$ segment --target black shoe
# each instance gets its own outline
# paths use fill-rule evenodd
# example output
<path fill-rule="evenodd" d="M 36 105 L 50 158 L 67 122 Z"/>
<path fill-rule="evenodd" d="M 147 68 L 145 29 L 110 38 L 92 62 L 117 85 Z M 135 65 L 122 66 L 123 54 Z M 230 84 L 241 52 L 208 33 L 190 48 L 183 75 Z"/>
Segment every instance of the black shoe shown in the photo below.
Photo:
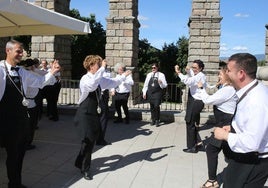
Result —
<path fill-rule="evenodd" d="M 156 124 L 155 123 L 157 122 L 154 121 L 150 122 L 151 127 L 152 126 Z"/>
<path fill-rule="evenodd" d="M 84 175 L 84 179 L 88 180 L 92 180 L 93 178 L 89 170 L 83 173 Z"/>
<path fill-rule="evenodd" d="M 202 144 L 197 144 L 196 147 L 197 150 L 200 151 L 206 151 L 206 150 L 202 142 L 200 143 Z"/>
<path fill-rule="evenodd" d="M 26 150 L 31 150 L 36 148 L 36 146 L 31 144 L 30 143 L 27 147 L 26 145 Z"/>
<path fill-rule="evenodd" d="M 106 146 L 107 145 L 111 145 L 111 143 L 106 141 L 107 140 L 100 140 L 102 141 L 98 141 L 97 140 L 96 145 Z"/>
<path fill-rule="evenodd" d="M 160 122 L 161 121 L 157 120 L 155 122 L 156 127 L 159 127 L 160 126 Z"/>
<path fill-rule="evenodd" d="M 193 148 L 189 148 L 183 149 L 184 152 L 189 153 L 196 153 L 199 151 L 195 148 L 197 147 L 191 147 Z"/>
<path fill-rule="evenodd" d="M 124 121 L 121 119 L 117 119 L 113 122 L 116 123 L 122 123 Z"/>

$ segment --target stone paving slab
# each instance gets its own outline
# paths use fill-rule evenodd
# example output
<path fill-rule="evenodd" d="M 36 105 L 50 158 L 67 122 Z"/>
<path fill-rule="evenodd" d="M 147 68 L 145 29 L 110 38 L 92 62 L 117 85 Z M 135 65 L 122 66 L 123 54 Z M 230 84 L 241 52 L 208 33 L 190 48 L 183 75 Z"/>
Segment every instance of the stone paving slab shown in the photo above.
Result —
<path fill-rule="evenodd" d="M 43 117 L 39 124 L 39 128 L 36 132 L 34 143 L 38 148 L 27 152 L 25 157 L 22 176 L 24 184 L 31 188 L 89 188 L 152 188 L 198 188 L 207 178 L 207 168 L 205 152 L 199 152 L 196 154 L 188 154 L 181 151 L 186 146 L 186 134 L 185 125 L 177 122 L 169 123 L 162 123 L 160 127 L 150 126 L 148 122 L 139 120 L 131 120 L 130 124 L 115 124 L 110 121 L 107 130 L 107 140 L 112 142 L 112 144 L 104 147 L 96 146 L 94 149 L 92 164 L 93 180 L 90 181 L 84 180 L 78 169 L 73 166 L 76 155 L 80 148 L 79 139 L 77 135 L 76 129 L 73 125 L 73 115 L 61 115 L 58 122 L 49 121 L 46 117 Z M 5 165 L 5 151 L 0 148 L 0 188 L 7 188 L 7 181 Z M 211 127 L 203 126 L 200 135 L 203 139 L 210 134 Z M 222 154 L 220 154 L 218 172 L 221 173 L 226 165 Z"/>

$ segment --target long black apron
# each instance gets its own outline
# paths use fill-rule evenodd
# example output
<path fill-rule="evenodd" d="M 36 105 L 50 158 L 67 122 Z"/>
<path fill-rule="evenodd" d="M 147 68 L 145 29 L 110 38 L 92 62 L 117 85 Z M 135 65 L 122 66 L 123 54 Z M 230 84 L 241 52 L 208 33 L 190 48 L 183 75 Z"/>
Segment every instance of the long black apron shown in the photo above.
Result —
<path fill-rule="evenodd" d="M 5 148 L 7 152 L 7 159 L 6 161 L 7 173 L 9 181 L 9 187 L 19 187 L 21 184 L 21 173 L 24 155 L 28 137 L 29 135 L 28 116 L 27 111 L 27 107 L 22 105 L 23 98 L 21 94 L 10 80 L 11 79 L 6 75 L 6 85 L 4 94 L 0 102 L 0 142 L 1 146 Z M 18 76 L 11 77 L 11 78 L 17 86 L 19 88 L 21 88 L 20 80 Z"/>
<path fill-rule="evenodd" d="M 100 95 L 100 88 L 97 88 L 97 90 L 89 93 L 89 94 L 85 100 L 80 104 L 76 113 L 74 121 L 76 127 L 77 126 L 78 127 L 80 138 L 81 136 L 81 148 L 75 161 L 75 166 L 80 169 L 83 173 L 90 171 L 92 153 L 94 145 L 95 142 L 99 135 L 100 130 L 101 128 L 99 111 L 98 113 L 97 109 L 99 104 L 97 96 Z"/>
<path fill-rule="evenodd" d="M 163 92 L 162 88 L 160 86 L 158 81 L 158 77 L 155 77 L 155 72 L 149 81 L 147 93 L 147 97 L 150 104 L 151 118 L 153 122 L 160 119 L 160 106 L 162 98 Z"/>

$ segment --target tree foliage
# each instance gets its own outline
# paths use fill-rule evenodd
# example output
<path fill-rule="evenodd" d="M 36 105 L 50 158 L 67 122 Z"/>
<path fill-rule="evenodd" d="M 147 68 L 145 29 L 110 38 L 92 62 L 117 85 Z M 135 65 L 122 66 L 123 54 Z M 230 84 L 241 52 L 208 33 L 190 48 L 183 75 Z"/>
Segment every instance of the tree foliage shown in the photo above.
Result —
<path fill-rule="evenodd" d="M 156 62 L 160 64 L 160 71 L 161 71 L 165 74 L 167 81 L 167 82 L 172 83 L 177 82 L 177 78 L 174 74 L 174 67 L 177 63 L 183 70 L 185 68 L 187 64 L 188 54 L 188 39 L 185 37 L 181 37 L 176 43 L 166 44 L 165 43 L 161 50 L 157 49 L 151 46 L 147 39 L 143 39 L 139 41 L 139 56 L 138 69 L 139 73 L 140 81 L 144 81 L 146 77 L 147 73 L 151 71 L 151 64 Z"/>
<path fill-rule="evenodd" d="M 147 73 L 151 71 L 151 64 L 160 62 L 160 54 L 161 56 L 160 50 L 157 49 L 151 46 L 147 39 L 143 39 L 139 41 L 139 42 L 138 67 L 140 81 L 144 81 L 146 77 Z"/>
<path fill-rule="evenodd" d="M 73 8 L 70 12 L 70 16 L 78 19 L 84 21 L 89 22 L 92 33 L 85 35 L 73 35 L 72 38 L 72 47 L 71 45 L 72 53 L 72 78 L 75 79 L 80 79 L 83 74 L 85 73 L 85 69 L 83 67 L 83 62 L 86 56 L 92 54 L 94 54 L 99 55 L 104 58 L 105 56 L 106 33 L 101 23 L 96 21 L 96 18 L 94 14 L 91 14 L 89 18 L 85 17 L 81 17 L 79 11 Z"/>
<path fill-rule="evenodd" d="M 178 47 L 173 43 L 172 43 L 168 45 L 165 43 L 163 47 L 161 52 L 161 56 L 160 71 L 161 71 L 165 74 L 167 82 L 170 83 L 174 83 L 176 79 L 176 77 L 174 71 L 174 67 L 177 63 L 178 53 Z"/>
<path fill-rule="evenodd" d="M 177 41 L 178 51 L 178 56 L 177 60 L 178 64 L 181 68 L 181 70 L 184 70 L 187 65 L 188 59 L 188 52 L 189 40 L 184 36 L 183 36 Z"/>

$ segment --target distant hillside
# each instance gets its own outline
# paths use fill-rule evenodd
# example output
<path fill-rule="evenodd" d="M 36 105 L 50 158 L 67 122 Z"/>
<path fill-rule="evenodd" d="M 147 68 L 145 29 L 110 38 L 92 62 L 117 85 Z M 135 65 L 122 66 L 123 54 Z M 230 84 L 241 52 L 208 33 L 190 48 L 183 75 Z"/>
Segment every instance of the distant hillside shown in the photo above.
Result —
<path fill-rule="evenodd" d="M 260 61 L 265 60 L 265 54 L 255 54 L 255 56 L 259 62 Z"/>
<path fill-rule="evenodd" d="M 255 54 L 255 56 L 257 59 L 257 61 L 260 61 L 265 60 L 265 54 Z M 221 59 L 223 61 L 228 59 L 230 57 L 220 57 L 220 61 Z"/>

